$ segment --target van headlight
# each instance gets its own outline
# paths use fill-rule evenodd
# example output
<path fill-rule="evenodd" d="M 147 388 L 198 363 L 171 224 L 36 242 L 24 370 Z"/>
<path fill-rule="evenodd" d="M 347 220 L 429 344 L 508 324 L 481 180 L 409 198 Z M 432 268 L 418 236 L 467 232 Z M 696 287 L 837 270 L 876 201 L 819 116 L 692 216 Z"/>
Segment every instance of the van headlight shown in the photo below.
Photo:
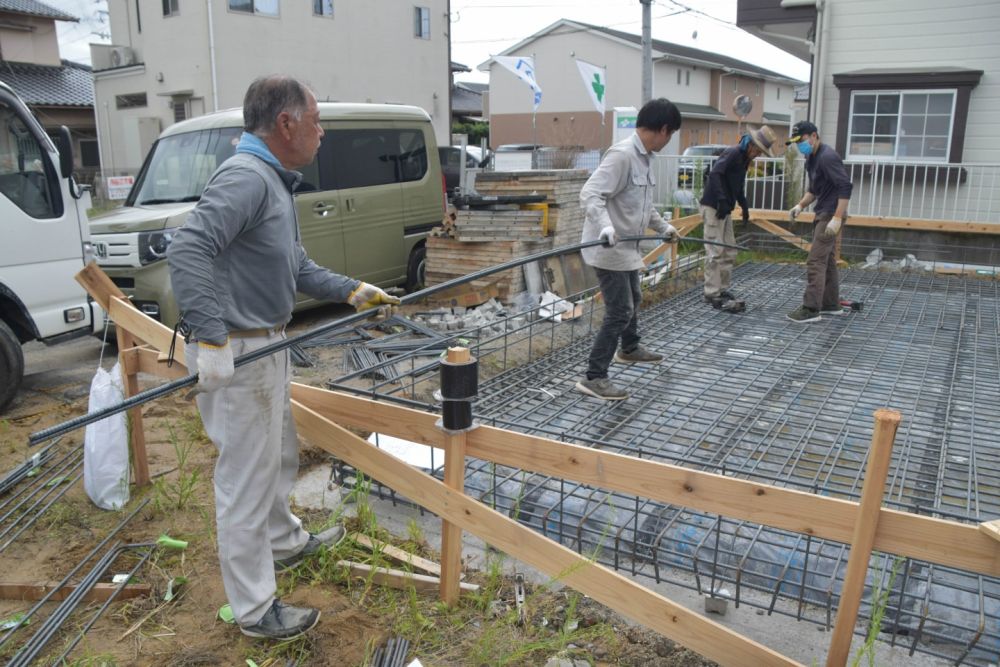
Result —
<path fill-rule="evenodd" d="M 174 233 L 173 229 L 150 232 L 141 232 L 139 235 L 139 258 L 142 265 L 148 264 L 165 258 Z"/>

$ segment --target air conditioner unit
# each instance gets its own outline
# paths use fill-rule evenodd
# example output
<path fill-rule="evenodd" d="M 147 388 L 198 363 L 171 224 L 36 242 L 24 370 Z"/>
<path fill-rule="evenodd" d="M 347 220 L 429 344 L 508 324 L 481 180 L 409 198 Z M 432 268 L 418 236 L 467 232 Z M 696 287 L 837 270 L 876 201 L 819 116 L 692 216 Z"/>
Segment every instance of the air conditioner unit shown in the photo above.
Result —
<path fill-rule="evenodd" d="M 135 56 L 133 50 L 129 47 L 121 47 L 114 47 L 111 51 L 111 67 L 122 67 L 131 65 L 135 63 Z"/>

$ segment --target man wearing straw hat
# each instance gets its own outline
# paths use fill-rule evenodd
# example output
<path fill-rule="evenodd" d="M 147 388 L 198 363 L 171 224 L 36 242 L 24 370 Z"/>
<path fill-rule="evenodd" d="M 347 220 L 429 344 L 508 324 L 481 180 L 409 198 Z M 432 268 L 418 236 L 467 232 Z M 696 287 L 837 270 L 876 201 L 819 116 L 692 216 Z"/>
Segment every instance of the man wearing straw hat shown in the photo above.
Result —
<path fill-rule="evenodd" d="M 709 173 L 704 193 L 699 203 L 703 222 L 704 239 L 733 246 L 735 241 L 731 214 L 737 204 L 741 205 L 743 224 L 749 223 L 749 206 L 745 196 L 745 182 L 747 170 L 756 158 L 762 155 L 773 157 L 772 146 L 776 140 L 774 132 L 766 125 L 744 135 L 738 144 L 728 148 L 717 158 Z M 704 274 L 704 300 L 717 308 L 738 312 L 743 309 L 731 307 L 733 303 L 739 303 L 730 289 L 732 272 L 737 254 L 735 248 L 706 244 L 705 249 L 706 256 Z"/>

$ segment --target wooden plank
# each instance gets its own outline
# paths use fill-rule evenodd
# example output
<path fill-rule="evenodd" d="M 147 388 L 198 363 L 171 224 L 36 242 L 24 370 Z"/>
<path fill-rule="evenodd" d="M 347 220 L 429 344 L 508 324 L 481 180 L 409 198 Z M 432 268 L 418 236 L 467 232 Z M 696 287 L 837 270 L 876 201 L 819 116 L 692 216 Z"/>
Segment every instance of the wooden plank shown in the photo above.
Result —
<path fill-rule="evenodd" d="M 979 531 L 994 540 L 1000 541 L 1000 519 L 980 523 L 978 527 Z"/>
<path fill-rule="evenodd" d="M 0 599 L 7 600 L 30 601 L 39 601 L 51 592 L 55 591 L 49 599 L 51 601 L 62 601 L 77 589 L 77 585 L 68 585 L 58 588 L 58 583 L 30 584 L 24 584 L 5 582 L 0 582 Z M 98 583 L 82 597 L 83 602 L 103 602 L 108 600 L 115 590 L 119 588 L 119 584 L 103 583 Z M 147 596 L 152 594 L 152 586 L 148 584 L 127 584 L 116 597 L 115 600 L 128 600 Z"/>
<path fill-rule="evenodd" d="M 482 425 L 469 435 L 467 455 L 581 482 L 616 491 L 810 535 L 847 544 L 851 541 L 859 503 L 726 477 L 662 463 L 638 459 Z M 992 576 L 1000 576 L 1000 547 L 976 526 L 882 508 L 874 545 L 874 549 Z M 292 382 L 292 397 L 340 424 L 382 433 L 441 448 L 441 432 L 436 428 L 433 414 Z"/>
<path fill-rule="evenodd" d="M 699 225 L 703 221 L 700 213 L 683 217 L 671 222 L 680 237 L 684 237 Z M 643 263 L 647 265 L 669 251 L 673 254 L 670 248 L 674 244 L 663 242 L 653 250 L 646 254 L 643 258 Z"/>
<path fill-rule="evenodd" d="M 744 667 L 800 664 L 764 646 L 706 618 L 590 560 L 518 523 L 505 515 L 471 499 L 430 476 L 420 472 L 294 400 L 292 409 L 301 436 L 445 519 L 478 536 L 489 544 L 540 570 L 626 616 L 721 664 Z"/>
<path fill-rule="evenodd" d="M 180 379 L 191 374 L 189 370 L 180 360 L 175 358 L 173 364 L 169 366 L 166 361 L 166 355 L 148 347 L 138 347 L 136 351 L 138 363 L 138 371 L 169 380 Z"/>
<path fill-rule="evenodd" d="M 807 252 L 811 252 L 811 244 L 800 237 L 772 222 L 768 220 L 760 218 L 751 218 L 750 222 L 756 226 L 761 228 L 773 234 L 783 240 Z"/>
<path fill-rule="evenodd" d="M 348 537 L 358 544 L 372 551 L 377 551 L 395 560 L 435 576 L 440 576 L 441 569 L 439 564 L 406 551 L 393 545 L 382 542 L 360 533 L 351 533 Z"/>
<path fill-rule="evenodd" d="M 900 412 L 881 408 L 875 412 L 875 423 L 868 463 L 866 468 L 858 518 L 850 545 L 850 552 L 826 663 L 828 667 L 843 667 L 848 659 L 870 560 L 872 548 L 879 518 L 895 435 L 901 419 Z"/>
<path fill-rule="evenodd" d="M 928 220 L 875 216 L 858 216 L 848 215 L 845 226 L 892 229 L 905 229 L 917 231 L 928 231 L 969 234 L 1000 235 L 1000 225 L 993 223 L 956 221 L 952 220 Z M 765 219 L 787 221 L 789 216 L 787 211 L 775 210 L 755 210 L 757 216 Z M 804 212 L 798 216 L 797 221 L 804 222 L 812 222 L 814 218 L 814 213 Z"/>
<path fill-rule="evenodd" d="M 127 299 L 126 295 L 111 281 L 110 277 L 93 262 L 91 262 L 75 275 L 75 279 L 107 313 L 111 297 L 117 297 Z"/>
<path fill-rule="evenodd" d="M 440 587 L 440 581 L 436 576 L 418 574 L 390 568 L 376 567 L 366 564 L 340 560 L 337 565 L 348 569 L 355 578 L 370 580 L 377 584 L 405 590 L 411 588 L 422 591 L 434 591 Z M 461 591 L 474 592 L 479 590 L 479 585 L 461 581 L 460 586 Z"/>
<path fill-rule="evenodd" d="M 163 353 L 169 350 L 170 343 L 174 336 L 172 329 L 146 315 L 135 308 L 124 298 L 112 298 L 107 312 L 118 328 L 124 327 L 137 338 L 152 346 Z M 178 333 L 175 349 L 175 357 L 182 365 L 186 366 L 185 351 L 185 344 L 183 338 Z"/>

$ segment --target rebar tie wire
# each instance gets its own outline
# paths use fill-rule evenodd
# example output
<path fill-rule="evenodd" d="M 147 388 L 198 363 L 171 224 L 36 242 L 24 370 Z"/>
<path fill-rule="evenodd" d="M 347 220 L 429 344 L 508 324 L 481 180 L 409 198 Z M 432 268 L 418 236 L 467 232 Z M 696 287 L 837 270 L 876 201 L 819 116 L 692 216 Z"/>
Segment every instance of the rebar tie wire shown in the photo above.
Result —
<path fill-rule="evenodd" d="M 136 394 L 116 405 L 68 420 L 62 423 L 29 435 L 29 445 L 36 446 L 50 439 L 164 396 L 197 383 L 199 375 L 193 374 Z M 477 279 L 539 260 L 605 244 L 600 239 L 560 247 L 536 253 L 477 271 L 418 291 L 401 298 L 402 305 L 417 301 L 431 295 Z M 234 359 L 234 368 L 238 368 L 312 338 L 366 319 L 374 313 L 367 310 L 357 312 L 298 335 L 281 340 Z M 643 235 L 618 238 L 617 243 L 645 241 L 675 241 L 675 235 Z M 745 246 L 733 245 L 695 238 L 685 238 L 680 240 L 740 250 L 748 250 Z"/>

